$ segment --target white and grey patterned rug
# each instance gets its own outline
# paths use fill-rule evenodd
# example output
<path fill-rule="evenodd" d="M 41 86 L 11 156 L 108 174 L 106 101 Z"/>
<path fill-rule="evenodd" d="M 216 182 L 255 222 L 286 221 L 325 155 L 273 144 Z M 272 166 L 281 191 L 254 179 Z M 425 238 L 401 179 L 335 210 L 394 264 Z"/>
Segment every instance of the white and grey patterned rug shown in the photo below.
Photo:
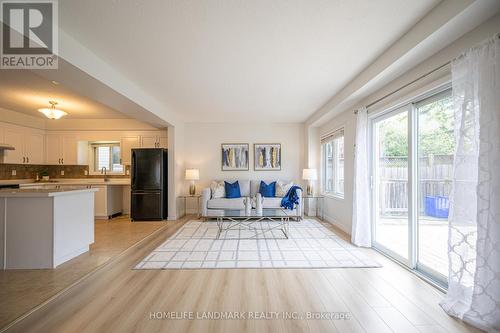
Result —
<path fill-rule="evenodd" d="M 225 268 L 318 268 L 381 267 L 380 264 L 365 254 L 363 249 L 359 249 L 342 239 L 320 222 L 310 219 L 305 219 L 299 222 L 290 221 L 289 228 L 289 239 L 285 238 L 283 233 L 278 229 L 259 235 L 254 239 L 248 239 L 255 235 L 249 230 L 243 229 L 226 231 L 222 233 L 220 239 L 216 239 L 218 229 L 216 222 L 189 221 L 173 235 L 135 266 L 135 269 L 202 269 Z M 272 222 L 263 222 L 268 226 L 272 226 Z"/>

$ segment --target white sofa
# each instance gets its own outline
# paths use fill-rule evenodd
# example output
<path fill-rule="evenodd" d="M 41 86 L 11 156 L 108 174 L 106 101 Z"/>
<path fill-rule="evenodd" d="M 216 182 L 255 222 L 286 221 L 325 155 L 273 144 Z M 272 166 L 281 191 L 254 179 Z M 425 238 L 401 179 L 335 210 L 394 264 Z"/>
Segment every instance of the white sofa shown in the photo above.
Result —
<path fill-rule="evenodd" d="M 209 210 L 228 209 L 234 209 L 243 210 L 246 208 L 245 204 L 252 204 L 252 208 L 259 210 L 260 208 L 265 209 L 273 209 L 280 208 L 282 197 L 262 197 L 259 191 L 261 180 L 243 180 L 237 179 L 239 183 L 240 187 L 241 198 L 235 198 L 231 199 L 225 198 L 213 199 L 211 196 L 211 189 L 207 188 L 203 189 L 201 195 L 201 215 L 207 218 Z M 302 191 L 298 190 L 299 203 L 295 209 L 290 211 L 290 216 L 298 218 L 302 217 Z M 276 180 L 262 180 L 267 184 L 268 184 Z M 236 180 L 224 180 L 230 183 L 234 183 Z"/>

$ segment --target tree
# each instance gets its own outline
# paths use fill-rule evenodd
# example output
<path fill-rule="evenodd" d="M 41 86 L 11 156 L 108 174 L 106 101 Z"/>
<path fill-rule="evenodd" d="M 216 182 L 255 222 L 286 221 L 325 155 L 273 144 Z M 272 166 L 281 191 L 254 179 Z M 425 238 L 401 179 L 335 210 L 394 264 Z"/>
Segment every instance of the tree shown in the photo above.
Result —
<path fill-rule="evenodd" d="M 455 142 L 454 135 L 454 119 L 451 96 L 442 99 L 436 100 L 418 107 L 419 124 L 418 133 L 419 140 L 418 145 L 420 156 L 437 155 L 449 155 L 454 153 Z M 402 113 L 388 121 L 384 121 L 378 126 L 381 140 L 382 138 L 381 147 L 382 156 L 387 157 L 404 157 L 408 156 L 408 140 L 407 127 L 408 121 L 406 113 Z"/>

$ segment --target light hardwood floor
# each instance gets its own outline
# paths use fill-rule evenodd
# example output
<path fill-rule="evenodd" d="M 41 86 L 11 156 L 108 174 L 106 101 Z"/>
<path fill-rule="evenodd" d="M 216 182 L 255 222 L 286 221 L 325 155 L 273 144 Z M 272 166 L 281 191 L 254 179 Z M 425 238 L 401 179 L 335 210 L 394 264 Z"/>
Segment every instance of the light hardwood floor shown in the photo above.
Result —
<path fill-rule="evenodd" d="M 132 270 L 133 266 L 180 227 L 185 222 L 176 220 L 106 265 L 54 300 L 9 329 L 8 332 L 257 332 L 468 332 L 479 332 L 474 329 L 446 315 L 438 305 L 443 296 L 439 291 L 371 249 L 366 251 L 385 266 L 380 268 L 318 269 L 233 269 L 199 270 Z M 347 312 L 351 317 L 347 320 L 282 319 L 258 320 L 173 320 L 151 319 L 151 314 L 158 312 L 194 312 L 194 317 L 210 311 L 245 312 L 285 312 L 295 316 L 305 316 L 309 312 Z"/>
<path fill-rule="evenodd" d="M 165 226 L 165 222 L 132 223 L 126 215 L 109 220 L 95 220 L 95 242 L 91 246 L 90 251 L 75 258 L 61 265 L 56 270 L 0 270 L 0 328 L 37 306 L 115 257 L 131 246 L 157 230 Z"/>

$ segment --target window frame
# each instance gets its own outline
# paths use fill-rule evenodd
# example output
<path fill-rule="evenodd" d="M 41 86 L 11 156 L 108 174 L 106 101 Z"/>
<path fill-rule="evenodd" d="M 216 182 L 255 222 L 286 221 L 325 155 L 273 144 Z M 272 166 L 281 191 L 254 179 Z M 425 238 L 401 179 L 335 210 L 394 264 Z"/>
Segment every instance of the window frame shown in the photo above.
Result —
<path fill-rule="evenodd" d="M 418 186 L 419 179 L 418 170 L 414 161 L 418 161 L 419 155 L 418 149 L 419 145 L 417 136 L 418 134 L 418 118 L 416 108 L 418 104 L 427 99 L 433 98 L 444 93 L 452 88 L 450 78 L 446 77 L 432 82 L 422 88 L 413 91 L 396 100 L 369 111 L 368 116 L 368 126 L 370 142 L 368 147 L 369 151 L 369 157 L 368 161 L 371 186 L 370 191 L 371 226 L 372 240 L 376 240 L 375 210 L 377 197 L 374 191 L 376 179 L 373 162 L 375 149 L 375 143 L 373 125 L 376 122 L 390 116 L 396 110 L 407 107 L 409 114 L 408 134 L 410 147 L 409 148 L 409 176 L 408 181 L 411 188 L 411 198 L 409 198 L 410 205 L 408 214 L 410 215 L 409 224 L 409 257 L 406 263 L 398 256 L 374 241 L 373 248 L 395 261 L 406 267 L 413 273 L 421 277 L 445 293 L 449 285 L 445 276 L 444 278 L 436 271 L 420 263 L 418 259 L 418 245 L 419 241 L 418 224 L 418 206 L 417 199 L 419 195 Z"/>
<path fill-rule="evenodd" d="M 118 141 L 112 141 L 108 142 L 89 142 L 89 175 L 101 175 L 101 170 L 96 168 L 98 162 L 96 156 L 98 147 L 110 147 L 110 157 L 109 168 L 106 169 L 106 174 L 111 175 L 125 175 L 125 167 L 122 162 L 121 155 L 121 143 Z M 120 148 L 120 164 L 122 167 L 122 171 L 113 171 L 112 151 L 112 147 L 116 147 Z"/>
<path fill-rule="evenodd" d="M 342 191 L 339 190 L 340 185 L 340 181 L 344 181 L 344 187 L 345 185 L 345 167 L 342 168 L 342 178 L 339 174 L 339 161 L 343 160 L 345 166 L 345 131 L 344 127 L 340 127 L 326 135 L 321 140 L 321 192 L 323 196 L 331 197 L 339 199 L 345 199 L 345 187 L 342 188 Z M 332 164 L 331 168 L 332 178 L 332 191 L 327 191 L 327 168 L 328 170 L 327 161 L 327 151 L 325 148 L 327 144 L 332 144 Z M 339 151 L 339 140 L 342 140 L 343 149 L 343 156 L 340 156 Z M 330 136 L 332 138 L 327 140 Z"/>

